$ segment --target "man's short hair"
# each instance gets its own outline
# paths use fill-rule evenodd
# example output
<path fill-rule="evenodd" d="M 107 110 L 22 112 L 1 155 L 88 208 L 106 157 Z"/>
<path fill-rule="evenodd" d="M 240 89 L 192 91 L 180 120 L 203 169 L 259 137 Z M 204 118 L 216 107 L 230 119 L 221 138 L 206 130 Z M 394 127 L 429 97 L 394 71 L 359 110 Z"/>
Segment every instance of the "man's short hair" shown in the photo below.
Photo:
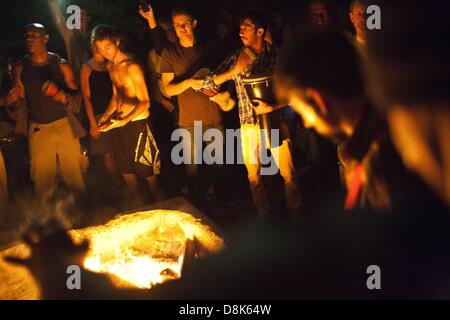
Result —
<path fill-rule="evenodd" d="M 189 17 L 193 20 L 197 19 L 196 18 L 195 14 L 189 9 L 185 7 L 177 7 L 171 11 L 171 16 L 172 20 L 175 16 L 184 15 Z"/>
<path fill-rule="evenodd" d="M 97 25 L 92 31 L 90 41 L 93 45 L 96 41 L 109 40 L 113 42 L 119 39 L 119 35 L 117 31 L 111 27 L 106 25 Z"/>
<path fill-rule="evenodd" d="M 366 6 L 366 8 L 369 4 L 369 1 L 367 0 L 352 0 L 350 4 L 350 12 L 352 12 L 355 6 L 358 5 Z"/>
<path fill-rule="evenodd" d="M 344 35 L 339 32 L 331 31 L 325 31 L 321 32 L 311 32 L 298 34 L 290 40 L 279 54 L 275 73 L 276 81 L 280 84 L 295 89 L 315 88 L 326 92 L 337 98 L 346 99 L 360 96 L 363 92 L 363 84 L 359 64 L 357 52 L 352 43 Z"/>
<path fill-rule="evenodd" d="M 26 31 L 30 30 L 34 30 L 38 31 L 43 34 L 46 35 L 48 34 L 48 32 L 45 26 L 39 23 L 31 23 L 27 25 L 26 24 L 25 29 Z"/>
<path fill-rule="evenodd" d="M 255 26 L 255 29 L 263 28 L 266 33 L 268 27 L 268 23 L 267 14 L 266 15 L 263 11 L 253 10 L 249 10 L 245 12 L 240 16 L 240 21 L 241 25 L 242 23 L 245 19 L 249 19 Z"/>

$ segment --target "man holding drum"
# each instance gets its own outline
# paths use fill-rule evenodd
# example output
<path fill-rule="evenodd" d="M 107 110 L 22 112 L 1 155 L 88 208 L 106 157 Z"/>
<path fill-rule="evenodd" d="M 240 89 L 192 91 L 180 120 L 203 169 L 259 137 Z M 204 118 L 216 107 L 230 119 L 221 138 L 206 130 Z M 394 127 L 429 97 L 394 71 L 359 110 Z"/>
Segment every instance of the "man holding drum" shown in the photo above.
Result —
<path fill-rule="evenodd" d="M 264 41 L 264 36 L 267 29 L 267 21 L 262 13 L 255 11 L 250 11 L 241 16 L 240 35 L 244 48 L 229 57 L 216 71 L 210 78 L 212 86 L 220 85 L 230 80 L 234 80 L 238 99 L 239 114 L 241 129 L 242 150 L 254 203 L 259 213 L 263 215 L 267 212 L 267 201 L 264 186 L 261 180 L 261 164 L 260 157 L 263 147 L 260 134 L 261 124 L 256 111 L 259 107 L 255 108 L 247 92 L 244 85 L 246 79 L 263 76 L 271 76 L 275 62 L 277 51 L 275 47 Z M 291 140 L 287 138 L 275 146 L 269 144 L 272 155 L 284 181 L 286 204 L 291 211 L 296 211 L 300 205 L 300 195 L 298 189 L 297 177 L 291 153 Z M 218 102 L 222 100 L 219 95 L 211 98 Z"/>

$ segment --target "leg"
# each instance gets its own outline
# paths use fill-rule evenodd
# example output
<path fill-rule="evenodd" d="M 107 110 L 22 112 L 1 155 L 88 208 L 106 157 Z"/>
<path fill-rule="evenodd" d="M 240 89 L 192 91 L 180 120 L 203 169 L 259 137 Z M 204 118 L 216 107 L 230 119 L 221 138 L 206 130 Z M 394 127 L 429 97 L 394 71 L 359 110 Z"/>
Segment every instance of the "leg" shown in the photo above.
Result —
<path fill-rule="evenodd" d="M 57 152 L 61 170 L 64 181 L 71 190 L 81 194 L 85 194 L 85 184 L 83 179 L 81 162 L 80 145 L 79 140 L 73 137 L 69 122 L 62 122 L 56 131 L 58 142 L 58 147 Z"/>
<path fill-rule="evenodd" d="M 106 153 L 108 154 L 103 154 L 103 160 L 105 168 L 112 180 L 114 184 L 114 189 L 118 191 L 121 189 L 121 182 L 119 172 L 115 162 L 113 153 Z"/>
<path fill-rule="evenodd" d="M 189 150 L 190 154 L 190 163 L 185 165 L 187 177 L 187 181 L 188 199 L 196 206 L 202 206 L 202 202 L 203 198 L 202 193 L 201 182 L 198 170 L 198 166 L 195 162 L 194 156 L 196 151 L 202 146 L 197 146 L 195 142 L 194 135 L 194 127 L 184 127 L 190 132 L 189 140 L 182 140 L 184 150 Z"/>
<path fill-rule="evenodd" d="M 125 173 L 127 174 L 122 174 L 122 176 L 127 186 L 126 194 L 128 199 L 130 199 L 130 202 L 133 208 L 136 208 L 144 205 L 145 203 L 144 199 L 143 198 L 139 189 L 139 182 L 138 178 L 135 174 L 131 173 Z"/>
<path fill-rule="evenodd" d="M 30 124 L 29 133 L 29 147 L 31 162 L 30 175 L 33 182 L 34 182 L 36 195 L 44 200 L 50 198 L 53 192 L 56 174 L 57 158 L 57 148 L 56 139 L 57 134 L 54 128 L 47 126 L 43 127 L 36 124 Z"/>
<path fill-rule="evenodd" d="M 280 175 L 281 175 L 284 181 L 284 186 L 286 203 L 289 209 L 294 210 L 298 209 L 300 206 L 300 194 L 298 186 L 297 174 L 294 166 L 291 151 L 291 143 L 290 139 L 286 139 L 280 146 L 275 148 L 271 148 L 271 152 L 275 162 L 280 171 Z"/>
<path fill-rule="evenodd" d="M 150 190 L 156 202 L 160 202 L 165 200 L 165 196 L 163 191 L 160 185 L 158 176 L 148 176 L 150 177 L 146 177 L 146 180 Z"/>
<path fill-rule="evenodd" d="M 242 152 L 245 164 L 248 174 L 248 179 L 254 203 L 257 209 L 259 214 L 263 215 L 267 205 L 267 201 L 263 184 L 260 177 L 261 165 L 259 159 L 260 135 L 259 126 L 246 126 L 241 128 L 241 132 Z"/>

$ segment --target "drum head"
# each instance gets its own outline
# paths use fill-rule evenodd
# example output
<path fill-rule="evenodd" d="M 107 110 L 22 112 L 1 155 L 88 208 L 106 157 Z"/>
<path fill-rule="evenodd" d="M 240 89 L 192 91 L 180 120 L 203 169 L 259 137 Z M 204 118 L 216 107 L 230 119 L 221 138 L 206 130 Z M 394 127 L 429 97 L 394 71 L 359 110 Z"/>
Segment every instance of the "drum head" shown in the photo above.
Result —
<path fill-rule="evenodd" d="M 211 70 L 207 68 L 202 68 L 198 70 L 193 77 L 194 79 L 198 79 L 201 80 L 207 77 L 211 72 Z"/>
<path fill-rule="evenodd" d="M 270 104 L 274 104 L 276 101 L 272 86 L 272 81 L 270 76 L 265 76 L 263 77 L 259 77 L 242 79 L 245 89 L 250 100 L 259 99 L 264 101 Z"/>

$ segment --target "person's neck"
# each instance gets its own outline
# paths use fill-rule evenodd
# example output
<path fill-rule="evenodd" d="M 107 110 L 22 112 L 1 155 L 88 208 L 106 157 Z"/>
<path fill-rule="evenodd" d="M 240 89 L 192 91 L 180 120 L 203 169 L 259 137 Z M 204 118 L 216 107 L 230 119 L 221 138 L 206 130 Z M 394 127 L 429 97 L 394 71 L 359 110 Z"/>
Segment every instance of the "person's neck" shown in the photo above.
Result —
<path fill-rule="evenodd" d="M 366 33 L 362 31 L 358 32 L 357 31 L 356 37 L 357 35 L 357 39 L 361 42 L 365 43 L 366 41 Z"/>
<path fill-rule="evenodd" d="M 48 51 L 44 50 L 43 51 L 30 54 L 31 61 L 33 64 L 40 65 L 48 63 L 49 57 Z"/>
<path fill-rule="evenodd" d="M 100 71 L 102 71 L 106 70 L 106 61 L 102 60 L 96 60 L 95 58 L 91 58 L 91 62 L 95 67 L 96 68 Z"/>
<path fill-rule="evenodd" d="M 265 43 L 263 38 L 257 40 L 254 44 L 250 46 L 250 48 L 254 53 L 258 54 L 262 53 L 265 49 Z"/>
<path fill-rule="evenodd" d="M 113 61 L 113 64 L 118 64 L 124 61 L 129 59 L 128 55 L 121 51 L 119 51 L 116 55 L 116 56 Z"/>
<path fill-rule="evenodd" d="M 340 128 L 341 133 L 347 138 L 352 137 L 357 126 L 360 120 L 362 114 L 366 105 L 366 99 L 363 97 L 360 97 L 344 101 L 340 103 L 337 107 L 337 109 L 342 110 L 346 110 L 345 114 L 342 115 L 341 123 Z"/>
<path fill-rule="evenodd" d="M 187 48 L 195 46 L 196 40 L 194 36 L 190 36 L 188 37 L 180 38 L 179 43 L 181 46 Z"/>

